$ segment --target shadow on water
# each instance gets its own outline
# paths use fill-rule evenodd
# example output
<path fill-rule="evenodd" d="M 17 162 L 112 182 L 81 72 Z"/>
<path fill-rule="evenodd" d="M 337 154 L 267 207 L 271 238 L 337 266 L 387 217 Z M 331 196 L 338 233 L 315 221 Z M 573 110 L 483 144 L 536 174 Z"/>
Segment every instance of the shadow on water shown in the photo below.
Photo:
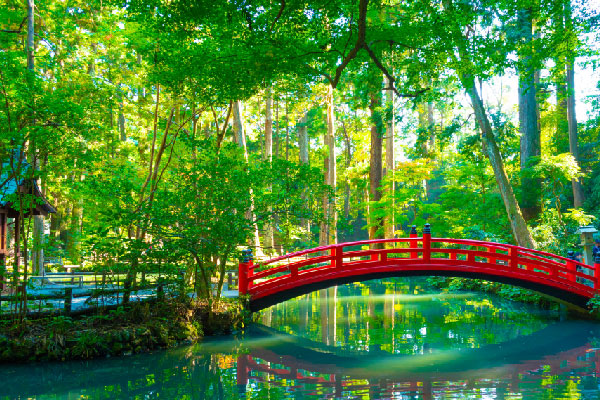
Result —
<path fill-rule="evenodd" d="M 208 339 L 200 344 L 147 354 L 82 362 L 0 366 L 0 399 L 27 398 L 48 399 L 87 398 L 101 399 L 126 398 L 256 399 L 385 398 L 419 399 L 435 398 L 596 398 L 600 368 L 600 325 L 590 321 L 561 320 L 561 315 L 474 293 L 449 294 L 427 293 L 413 287 L 393 288 L 360 284 L 352 288 L 302 298 L 274 308 L 260 317 L 271 325 L 255 324 L 236 336 Z"/>

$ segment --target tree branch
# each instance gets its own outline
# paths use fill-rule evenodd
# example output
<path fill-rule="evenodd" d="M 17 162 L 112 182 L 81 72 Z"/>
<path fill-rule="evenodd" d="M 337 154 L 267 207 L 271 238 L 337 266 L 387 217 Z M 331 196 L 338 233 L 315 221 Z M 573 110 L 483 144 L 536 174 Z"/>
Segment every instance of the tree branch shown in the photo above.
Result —
<path fill-rule="evenodd" d="M 27 21 L 27 17 L 25 17 L 22 21 L 20 25 L 19 26 L 18 30 L 4 30 L 6 29 L 0 30 L 0 32 L 9 33 L 21 33 L 22 31 L 23 26 L 26 21 Z"/>
<path fill-rule="evenodd" d="M 400 93 L 395 86 L 395 79 L 385 66 L 381 62 L 377 56 L 374 52 L 369 46 L 365 44 L 364 48 L 367 52 L 375 64 L 383 73 L 388 79 L 389 85 L 388 87 L 384 88 L 384 90 L 392 90 L 396 96 L 401 97 L 408 97 L 413 98 L 429 90 L 429 88 L 422 89 L 412 93 Z"/>
<path fill-rule="evenodd" d="M 277 23 L 281 16 L 284 10 L 286 5 L 285 0 L 281 0 L 281 5 L 278 13 L 271 25 L 270 30 L 272 32 L 276 23 Z"/>
<path fill-rule="evenodd" d="M 233 100 L 230 100 L 229 107 L 221 132 L 218 133 L 217 138 L 217 144 L 216 142 L 217 148 L 217 153 L 221 152 L 220 151 L 221 146 L 226 130 L 230 117 L 232 113 L 233 105 Z M 214 113 L 214 108 L 213 111 Z"/>
<path fill-rule="evenodd" d="M 369 0 L 360 0 L 359 7 L 358 32 L 358 37 L 356 43 L 354 47 L 347 55 L 342 61 L 340 65 L 336 68 L 336 72 L 332 82 L 330 86 L 335 89 L 341 77 L 342 72 L 347 66 L 351 60 L 355 58 L 360 50 L 366 46 L 366 17 L 368 5 Z"/>

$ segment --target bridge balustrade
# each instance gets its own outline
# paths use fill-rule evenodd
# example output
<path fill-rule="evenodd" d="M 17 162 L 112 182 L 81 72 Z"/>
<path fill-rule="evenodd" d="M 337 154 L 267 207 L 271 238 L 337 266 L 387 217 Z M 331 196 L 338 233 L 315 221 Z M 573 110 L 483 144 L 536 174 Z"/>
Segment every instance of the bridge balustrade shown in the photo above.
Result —
<path fill-rule="evenodd" d="M 576 261 L 550 253 L 507 244 L 463 239 L 433 238 L 427 223 L 421 237 L 413 230 L 408 238 L 366 240 L 318 247 L 281 256 L 255 265 L 251 257 L 246 257 L 239 267 L 239 294 L 249 294 L 251 301 L 292 289 L 321 282 L 347 279 L 384 274 L 466 276 L 496 278 L 500 281 L 513 280 L 551 287 L 590 299 L 600 287 L 600 264 L 589 266 Z"/>

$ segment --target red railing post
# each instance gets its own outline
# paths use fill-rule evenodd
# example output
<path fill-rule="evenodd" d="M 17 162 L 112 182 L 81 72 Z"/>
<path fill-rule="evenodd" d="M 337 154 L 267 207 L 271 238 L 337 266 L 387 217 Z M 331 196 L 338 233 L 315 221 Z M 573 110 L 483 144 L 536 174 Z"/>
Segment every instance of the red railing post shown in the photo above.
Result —
<path fill-rule="evenodd" d="M 518 249 L 517 249 L 513 247 L 509 248 L 510 261 L 510 265 L 508 265 L 512 268 L 518 269 Z"/>
<path fill-rule="evenodd" d="M 423 260 L 426 261 L 430 261 L 431 257 L 431 228 L 429 223 L 424 224 L 423 235 Z"/>
<path fill-rule="evenodd" d="M 492 255 L 491 254 L 489 258 L 488 256 L 488 263 L 492 264 L 496 264 L 496 257 L 494 256 L 492 256 L 496 254 L 496 248 L 494 247 L 489 247 L 488 250 Z"/>
<path fill-rule="evenodd" d="M 370 255 L 370 261 L 379 261 L 379 255 L 378 253 L 374 253 Z"/>
<path fill-rule="evenodd" d="M 247 267 L 246 263 L 242 262 L 239 263 L 238 278 L 238 291 L 239 295 L 243 295 L 247 293 Z"/>
<path fill-rule="evenodd" d="M 339 246 L 332 247 L 330 251 L 330 255 L 334 258 L 331 260 L 331 265 L 332 267 L 337 269 L 341 269 L 343 265 L 343 246 L 341 245 L 337 245 Z"/>
<path fill-rule="evenodd" d="M 597 292 L 600 288 L 600 256 L 597 255 L 594 261 L 593 275 L 595 279 L 594 284 L 594 288 Z"/>
<path fill-rule="evenodd" d="M 296 280 L 298 276 L 298 267 L 297 265 L 293 265 L 289 268 L 290 272 L 290 277 L 292 281 Z"/>
<path fill-rule="evenodd" d="M 575 261 L 575 257 L 574 252 L 570 249 L 567 256 L 568 260 L 566 264 L 567 271 L 569 271 L 567 274 L 567 280 L 571 282 L 575 282 L 577 281 L 574 273 L 577 269 L 576 263 L 573 261 Z"/>
<path fill-rule="evenodd" d="M 410 239 L 411 238 L 417 238 L 418 234 L 416 229 L 416 225 L 413 225 L 409 234 Z M 412 248 L 418 248 L 418 244 L 416 240 L 409 242 L 409 247 Z M 417 252 L 410 252 L 410 258 L 414 259 L 419 257 Z"/>
<path fill-rule="evenodd" d="M 249 286 L 249 282 L 248 278 L 251 276 L 253 263 L 253 257 L 251 248 L 246 250 L 242 250 L 242 260 L 239 264 L 238 277 L 238 292 L 240 295 L 244 295 L 248 293 Z"/>

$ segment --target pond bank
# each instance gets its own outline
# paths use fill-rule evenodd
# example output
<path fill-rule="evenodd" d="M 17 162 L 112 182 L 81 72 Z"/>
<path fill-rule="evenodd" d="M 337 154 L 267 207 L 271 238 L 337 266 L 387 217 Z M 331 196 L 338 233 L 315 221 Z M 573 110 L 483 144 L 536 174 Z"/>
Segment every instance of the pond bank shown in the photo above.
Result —
<path fill-rule="evenodd" d="M 600 320 L 600 296 L 597 295 L 589 301 L 585 309 L 562 302 L 559 300 L 536 292 L 531 290 L 519 287 L 513 285 L 476 279 L 453 277 L 430 277 L 426 280 L 431 286 L 441 290 L 454 291 L 474 291 L 492 294 L 504 299 L 530 304 L 549 310 L 557 310 L 562 309 L 567 311 L 571 315 L 579 319 Z"/>
<path fill-rule="evenodd" d="M 182 344 L 190 344 L 200 340 L 206 335 L 227 334 L 242 327 L 250 317 L 238 300 L 223 301 L 213 306 L 213 312 L 209 314 L 208 303 L 195 300 L 168 299 L 164 301 L 131 305 L 88 316 L 72 317 L 61 315 L 20 321 L 0 320 L 0 363 L 82 359 L 129 355 L 161 348 L 170 348 Z"/>

